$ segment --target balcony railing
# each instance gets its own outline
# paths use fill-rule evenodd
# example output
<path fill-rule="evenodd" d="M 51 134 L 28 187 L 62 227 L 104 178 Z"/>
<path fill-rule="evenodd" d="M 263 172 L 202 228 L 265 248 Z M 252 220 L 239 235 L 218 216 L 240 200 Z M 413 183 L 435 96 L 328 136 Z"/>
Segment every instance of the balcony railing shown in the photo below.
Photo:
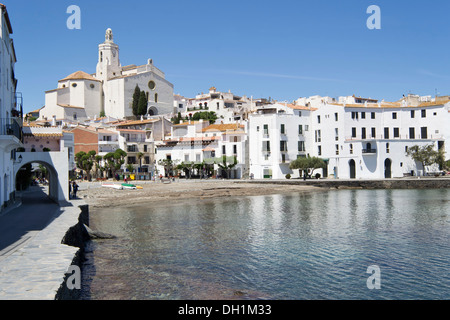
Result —
<path fill-rule="evenodd" d="M 375 149 L 362 149 L 362 154 L 366 154 L 367 155 L 372 154 L 376 154 L 377 152 L 377 150 Z"/>
<path fill-rule="evenodd" d="M 14 136 L 18 138 L 21 142 L 23 137 L 22 133 L 22 129 L 21 120 L 20 118 L 0 118 L 0 135 Z"/>

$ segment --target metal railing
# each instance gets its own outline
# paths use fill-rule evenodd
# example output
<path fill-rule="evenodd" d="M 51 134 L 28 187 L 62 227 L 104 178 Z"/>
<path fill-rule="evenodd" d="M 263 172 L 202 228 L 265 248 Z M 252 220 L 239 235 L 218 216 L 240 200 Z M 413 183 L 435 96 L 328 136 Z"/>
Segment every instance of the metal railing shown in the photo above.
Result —
<path fill-rule="evenodd" d="M 0 135 L 4 135 L 13 136 L 17 137 L 21 142 L 22 140 L 23 135 L 22 132 L 22 124 L 21 119 L 17 118 L 0 118 Z"/>

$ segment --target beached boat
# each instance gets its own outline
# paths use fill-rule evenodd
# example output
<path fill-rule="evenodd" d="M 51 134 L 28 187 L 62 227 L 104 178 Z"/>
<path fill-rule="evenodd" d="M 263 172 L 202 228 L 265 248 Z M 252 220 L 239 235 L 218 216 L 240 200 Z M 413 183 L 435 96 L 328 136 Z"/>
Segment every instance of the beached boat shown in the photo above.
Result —
<path fill-rule="evenodd" d="M 123 188 L 123 186 L 122 185 L 110 184 L 103 184 L 102 187 L 110 188 L 119 189 L 117 190 L 122 190 Z"/>
<path fill-rule="evenodd" d="M 143 189 L 143 187 L 134 185 L 135 184 L 131 184 L 123 183 L 122 186 L 125 189 Z"/>

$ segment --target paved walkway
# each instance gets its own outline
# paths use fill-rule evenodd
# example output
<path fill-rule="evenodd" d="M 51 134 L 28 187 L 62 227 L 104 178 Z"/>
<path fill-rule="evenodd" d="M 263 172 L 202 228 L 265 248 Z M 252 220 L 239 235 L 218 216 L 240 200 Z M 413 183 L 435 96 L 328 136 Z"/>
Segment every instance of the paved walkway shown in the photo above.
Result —
<path fill-rule="evenodd" d="M 61 243 L 69 228 L 77 224 L 80 213 L 79 205 L 85 204 L 82 199 L 72 200 L 64 207 L 60 207 L 49 199 L 44 192 L 46 188 L 33 187 L 29 190 L 21 194 L 22 205 L 2 213 L 0 217 L 0 300 L 53 300 L 61 286 L 65 284 L 65 275 L 79 249 Z"/>
<path fill-rule="evenodd" d="M 40 231 L 44 229 L 48 224 L 59 212 L 59 206 L 49 199 L 46 193 L 46 188 L 34 186 L 28 190 L 18 194 L 19 201 L 21 201 L 21 205 L 4 213 L 0 217 L 0 261 L 22 247 Z"/>

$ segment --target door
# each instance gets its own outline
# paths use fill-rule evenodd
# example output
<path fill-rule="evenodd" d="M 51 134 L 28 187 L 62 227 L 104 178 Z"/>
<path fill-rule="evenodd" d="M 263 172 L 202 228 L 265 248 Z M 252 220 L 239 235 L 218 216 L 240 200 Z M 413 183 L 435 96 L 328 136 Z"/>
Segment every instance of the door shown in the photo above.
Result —
<path fill-rule="evenodd" d="M 349 161 L 350 177 L 350 179 L 356 179 L 356 164 L 354 160 L 353 159 Z"/>
<path fill-rule="evenodd" d="M 386 159 L 385 162 L 385 178 L 388 179 L 392 178 L 392 174 L 391 170 L 392 162 L 390 159 Z"/>

